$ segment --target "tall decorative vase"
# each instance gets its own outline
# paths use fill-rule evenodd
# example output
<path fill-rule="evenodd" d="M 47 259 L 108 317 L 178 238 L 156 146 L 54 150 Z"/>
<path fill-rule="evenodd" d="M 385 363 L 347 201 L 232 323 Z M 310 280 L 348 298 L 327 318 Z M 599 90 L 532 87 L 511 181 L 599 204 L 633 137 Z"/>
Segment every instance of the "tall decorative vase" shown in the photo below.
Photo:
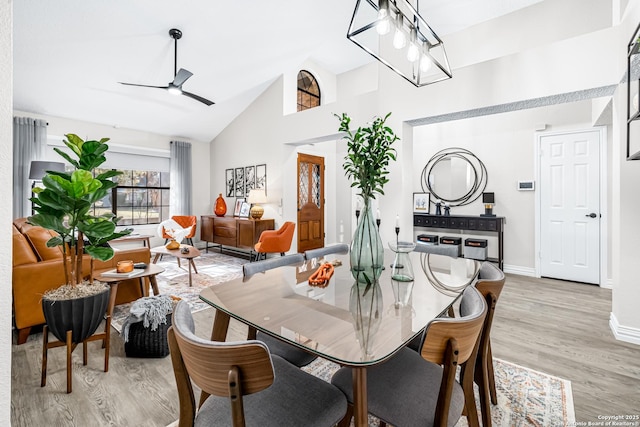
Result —
<path fill-rule="evenodd" d="M 350 252 L 350 257 L 351 271 L 354 278 L 357 282 L 369 284 L 377 281 L 382 271 L 384 260 L 384 252 L 382 243 L 377 226 L 374 219 L 369 199 L 365 199 L 364 207 L 361 212 L 351 245 Z"/>
<path fill-rule="evenodd" d="M 226 213 L 227 212 L 227 208 L 226 203 L 221 193 L 220 193 L 217 199 L 216 200 L 214 210 L 215 215 L 219 217 L 223 217 Z"/>

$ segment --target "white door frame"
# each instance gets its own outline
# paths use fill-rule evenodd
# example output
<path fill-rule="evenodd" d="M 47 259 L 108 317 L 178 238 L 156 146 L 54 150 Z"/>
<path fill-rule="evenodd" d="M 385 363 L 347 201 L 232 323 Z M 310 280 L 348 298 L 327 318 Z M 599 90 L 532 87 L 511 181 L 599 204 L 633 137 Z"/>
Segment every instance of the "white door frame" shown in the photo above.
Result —
<path fill-rule="evenodd" d="M 600 209 L 600 268 L 599 287 L 611 287 L 608 283 L 608 249 L 607 245 L 608 227 L 607 181 L 608 177 L 607 166 L 607 136 L 606 127 L 602 126 L 595 126 L 591 128 L 567 130 L 563 131 L 546 131 L 535 132 L 534 136 L 535 140 L 535 180 L 540 184 L 540 172 L 541 140 L 543 136 L 554 136 L 558 135 L 598 131 L 600 139 L 600 183 L 600 195 L 599 199 Z M 538 187 L 535 196 L 535 276 L 541 278 L 541 193 L 542 189 Z"/>

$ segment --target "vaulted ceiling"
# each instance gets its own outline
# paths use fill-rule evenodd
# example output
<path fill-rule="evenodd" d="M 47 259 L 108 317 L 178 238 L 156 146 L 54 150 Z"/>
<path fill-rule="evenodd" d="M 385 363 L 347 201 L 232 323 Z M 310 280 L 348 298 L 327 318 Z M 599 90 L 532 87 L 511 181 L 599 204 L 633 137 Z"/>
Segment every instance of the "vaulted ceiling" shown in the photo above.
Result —
<path fill-rule="evenodd" d="M 13 3 L 14 19 L 14 110 L 75 119 L 208 142 L 212 140 L 270 84 L 284 72 L 297 69 L 305 60 L 310 60 L 338 75 L 369 62 L 373 59 L 345 38 L 356 0 L 288 0 L 270 1 L 250 0 L 232 1 L 192 0 L 185 2 L 162 0 L 120 0 L 98 1 L 74 0 L 21 0 Z M 542 0 L 421 0 L 420 10 L 434 30 L 442 36 L 530 5 Z M 194 74 L 184 85 L 185 90 L 214 101 L 215 105 L 207 106 L 183 96 L 175 97 L 162 90 L 119 85 L 124 82 L 163 86 L 174 79 L 174 44 L 168 33 L 170 28 L 178 28 L 184 33 L 178 44 L 177 68 L 186 68 Z M 449 56 L 465 53 L 448 51 Z"/>

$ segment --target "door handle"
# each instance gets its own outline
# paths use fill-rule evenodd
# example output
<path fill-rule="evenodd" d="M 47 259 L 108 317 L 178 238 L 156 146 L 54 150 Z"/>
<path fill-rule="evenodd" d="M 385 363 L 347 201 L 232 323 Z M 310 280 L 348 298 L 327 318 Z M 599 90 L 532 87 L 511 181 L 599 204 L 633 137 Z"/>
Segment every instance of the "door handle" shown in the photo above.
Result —
<path fill-rule="evenodd" d="M 597 214 L 592 212 L 592 213 L 584 215 L 587 217 L 594 218 L 598 217 L 597 216 Z"/>

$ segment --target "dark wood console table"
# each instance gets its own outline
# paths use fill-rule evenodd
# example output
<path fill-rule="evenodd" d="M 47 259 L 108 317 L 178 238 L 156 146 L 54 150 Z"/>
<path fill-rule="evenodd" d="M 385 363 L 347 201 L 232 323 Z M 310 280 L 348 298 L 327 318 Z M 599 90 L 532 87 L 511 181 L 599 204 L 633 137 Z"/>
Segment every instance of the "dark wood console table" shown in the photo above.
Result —
<path fill-rule="evenodd" d="M 209 242 L 219 246 L 222 252 L 223 246 L 239 250 L 251 252 L 258 241 L 261 233 L 266 230 L 272 230 L 276 227 L 274 219 L 261 219 L 257 220 L 245 218 L 231 217 L 219 217 L 212 215 L 201 216 L 201 232 L 200 239 L 206 242 L 206 251 L 208 252 Z"/>
<path fill-rule="evenodd" d="M 503 270 L 504 242 L 503 244 L 504 232 L 504 225 L 505 217 L 494 217 L 472 216 L 461 215 L 451 216 L 423 214 L 414 214 L 413 219 L 413 223 L 414 227 L 440 229 L 457 230 L 470 235 L 479 234 L 497 234 L 498 240 L 498 258 L 488 258 L 489 261 L 496 262 L 501 270 Z"/>

